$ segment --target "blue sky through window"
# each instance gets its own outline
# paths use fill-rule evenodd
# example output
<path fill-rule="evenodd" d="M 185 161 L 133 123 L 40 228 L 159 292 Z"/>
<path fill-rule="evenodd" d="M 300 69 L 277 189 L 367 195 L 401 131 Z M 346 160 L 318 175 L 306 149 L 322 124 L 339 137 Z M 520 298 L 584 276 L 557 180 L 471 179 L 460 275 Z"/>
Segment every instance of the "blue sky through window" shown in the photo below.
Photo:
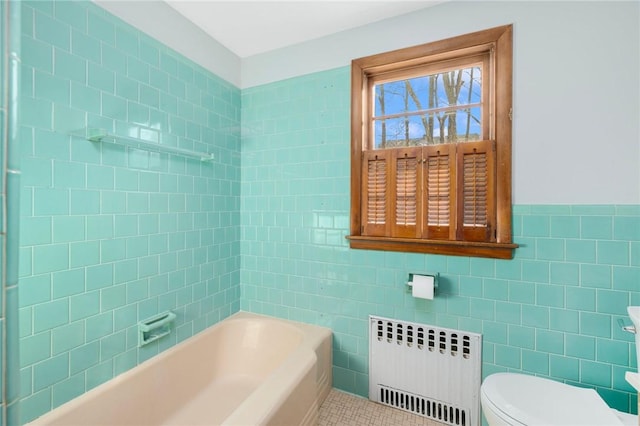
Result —
<path fill-rule="evenodd" d="M 375 85 L 374 120 L 375 148 L 422 145 L 471 140 L 479 140 L 482 133 L 481 124 L 481 66 L 476 66 L 382 83 Z M 455 132 L 450 131 L 455 128 Z"/>

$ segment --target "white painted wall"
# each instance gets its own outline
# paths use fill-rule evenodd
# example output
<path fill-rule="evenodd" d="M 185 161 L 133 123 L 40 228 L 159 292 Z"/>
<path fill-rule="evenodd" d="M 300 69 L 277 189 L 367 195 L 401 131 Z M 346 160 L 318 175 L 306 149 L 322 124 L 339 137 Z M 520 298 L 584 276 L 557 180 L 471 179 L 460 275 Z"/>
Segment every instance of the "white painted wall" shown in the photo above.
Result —
<path fill-rule="evenodd" d="M 555 2 L 470 2 L 454 1 L 287 48 L 243 59 L 241 66 L 241 83 L 244 88 L 318 71 L 350 65 L 351 59 L 510 23 L 514 24 L 514 170 L 513 199 L 515 204 L 639 204 L 640 197 L 640 2 L 585 1 Z"/>

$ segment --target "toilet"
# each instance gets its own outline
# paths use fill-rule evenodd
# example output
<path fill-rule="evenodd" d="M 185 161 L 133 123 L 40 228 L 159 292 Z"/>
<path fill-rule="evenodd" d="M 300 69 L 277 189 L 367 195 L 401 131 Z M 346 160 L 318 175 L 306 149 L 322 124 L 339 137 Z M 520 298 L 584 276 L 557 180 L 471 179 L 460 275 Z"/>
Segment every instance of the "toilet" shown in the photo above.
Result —
<path fill-rule="evenodd" d="M 608 426 L 619 425 L 638 426 L 638 416 L 620 412 L 609 407 L 595 390 L 573 386 L 548 379 L 517 373 L 496 373 L 486 377 L 481 386 L 481 404 L 483 412 L 489 426 L 558 426 L 579 425 Z"/>

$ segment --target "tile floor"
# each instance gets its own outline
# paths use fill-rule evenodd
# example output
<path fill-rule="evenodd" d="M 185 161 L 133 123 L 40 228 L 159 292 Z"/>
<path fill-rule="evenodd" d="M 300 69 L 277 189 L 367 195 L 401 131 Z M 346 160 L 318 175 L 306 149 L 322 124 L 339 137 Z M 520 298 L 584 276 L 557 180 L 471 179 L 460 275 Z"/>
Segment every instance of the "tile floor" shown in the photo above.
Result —
<path fill-rule="evenodd" d="M 372 402 L 367 399 L 340 391 L 332 389 L 319 410 L 319 426 L 405 426 L 443 426 L 443 424 L 420 416 Z"/>

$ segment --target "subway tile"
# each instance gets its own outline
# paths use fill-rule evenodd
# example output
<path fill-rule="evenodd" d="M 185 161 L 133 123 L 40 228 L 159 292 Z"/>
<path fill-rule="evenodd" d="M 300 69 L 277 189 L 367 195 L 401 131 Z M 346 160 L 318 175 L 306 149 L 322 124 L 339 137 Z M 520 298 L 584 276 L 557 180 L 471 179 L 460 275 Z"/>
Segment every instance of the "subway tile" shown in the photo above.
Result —
<path fill-rule="evenodd" d="M 508 285 L 509 295 L 509 301 L 514 303 L 535 304 L 535 292 L 536 286 L 529 282 L 509 281 Z"/>
<path fill-rule="evenodd" d="M 70 107 L 85 111 L 92 114 L 100 115 L 101 103 L 101 95 L 100 91 L 92 87 L 86 86 L 83 81 L 82 83 L 72 82 L 71 87 Z M 92 127 L 105 128 L 110 128 L 106 126 L 94 126 Z"/>
<path fill-rule="evenodd" d="M 547 375 L 549 374 L 549 354 L 528 350 L 522 350 L 522 369 L 525 371 L 536 374 Z"/>
<path fill-rule="evenodd" d="M 133 260 L 127 260 L 116 262 L 114 264 L 114 283 L 117 284 L 129 282 L 135 280 L 138 276 L 137 261 Z"/>
<path fill-rule="evenodd" d="M 109 45 L 115 46 L 115 25 L 107 19 L 97 15 L 89 11 L 88 16 L 87 26 L 89 35 L 96 38 Z"/>
<path fill-rule="evenodd" d="M 35 275 L 24 277 L 20 280 L 20 307 L 25 307 L 51 300 L 51 274 L 42 274 L 40 275 Z"/>
<path fill-rule="evenodd" d="M 530 326 L 535 327 L 541 329 L 547 329 L 549 326 L 549 308 L 540 306 L 530 305 L 522 305 L 522 325 Z"/>
<path fill-rule="evenodd" d="M 115 176 L 115 172 L 113 167 L 101 166 L 96 165 L 87 168 L 87 188 L 104 189 L 114 189 Z"/>
<path fill-rule="evenodd" d="M 79 396 L 85 392 L 84 381 L 84 373 L 79 373 L 59 381 L 54 384 L 51 389 L 52 393 L 52 407 L 55 408 Z"/>
<path fill-rule="evenodd" d="M 51 356 L 51 331 L 47 331 L 23 338 L 20 341 L 20 366 L 22 367 L 29 366 L 46 359 Z"/>
<path fill-rule="evenodd" d="M 85 240 L 85 221 L 84 217 L 78 216 L 57 216 L 52 218 L 52 227 L 53 243 L 63 243 Z"/>
<path fill-rule="evenodd" d="M 535 329 L 530 327 L 525 327 L 514 325 L 509 325 L 508 332 L 509 336 L 508 341 L 510 346 L 526 349 L 535 349 Z M 524 357 L 524 350 L 523 352 L 523 359 Z"/>
<path fill-rule="evenodd" d="M 629 243 L 621 241 L 597 241 L 597 262 L 601 264 L 620 265 L 629 265 Z"/>
<path fill-rule="evenodd" d="M 554 262 L 550 262 L 550 284 L 558 284 L 562 285 L 575 286 L 579 285 L 580 279 L 580 267 L 578 263 Z"/>
<path fill-rule="evenodd" d="M 595 263 L 596 257 L 596 242 L 591 240 L 587 240 L 567 239 L 565 243 L 566 247 L 566 260 L 569 261 L 576 262 Z"/>
<path fill-rule="evenodd" d="M 114 284 L 114 274 L 113 270 L 114 268 L 112 264 L 106 263 L 108 264 L 98 264 L 86 267 L 86 287 L 87 291 L 98 290 L 110 286 Z M 98 253 L 96 253 L 94 257 L 98 258 Z"/>
<path fill-rule="evenodd" d="M 46 388 L 22 399 L 19 404 L 20 410 L 20 421 L 25 422 L 29 422 L 41 416 L 52 409 L 51 400 L 51 388 Z"/>
<path fill-rule="evenodd" d="M 21 166 L 21 182 L 23 186 L 36 186 L 49 187 L 53 185 L 52 174 L 52 161 L 51 159 L 28 157 L 30 158 L 23 158 Z"/>
<path fill-rule="evenodd" d="M 587 312 L 580 312 L 580 334 L 589 336 L 609 338 L 611 334 L 611 319 L 610 315 Z"/>
<path fill-rule="evenodd" d="M 54 17 L 65 24 L 84 32 L 86 31 L 87 15 L 86 9 L 77 3 L 69 1 L 54 2 Z"/>
<path fill-rule="evenodd" d="M 53 104 L 53 130 L 62 134 L 66 134 L 85 127 L 86 125 L 86 112 L 72 108 L 67 105 L 59 104 Z M 72 152 L 72 159 L 78 161 L 85 161 L 93 163 L 97 163 L 95 152 L 90 149 L 94 147 L 84 139 L 81 139 L 82 144 L 78 144 L 77 138 L 72 138 L 71 144 L 74 148 Z"/>
<path fill-rule="evenodd" d="M 113 310 L 121 306 L 125 305 L 126 301 L 126 287 L 124 284 L 120 284 L 105 288 L 101 292 L 101 311 Z"/>
<path fill-rule="evenodd" d="M 111 70 L 116 72 L 116 87 L 118 83 L 118 77 L 126 75 L 127 63 L 126 59 L 126 55 L 123 55 L 121 51 L 112 46 L 105 44 L 100 44 L 101 59 L 101 63 L 107 68 Z"/>
<path fill-rule="evenodd" d="M 521 349 L 516 347 L 501 345 L 495 345 L 495 361 L 497 365 L 506 367 L 510 368 L 519 369 L 521 368 Z"/>
<path fill-rule="evenodd" d="M 69 320 L 69 304 L 67 299 L 60 299 L 40 304 L 34 306 L 33 319 L 33 328 L 35 333 L 37 333 L 48 330 L 67 324 Z"/>
<path fill-rule="evenodd" d="M 638 284 L 640 281 L 640 267 L 613 266 L 613 283 L 612 287 L 616 290 L 629 291 L 632 297 L 638 289 Z"/>
<path fill-rule="evenodd" d="M 72 28 L 71 33 L 71 53 L 94 63 L 101 63 L 101 45 L 99 40 L 88 36 L 83 32 Z"/>
<path fill-rule="evenodd" d="M 538 284 L 536 286 L 536 304 L 540 306 L 559 307 L 564 307 L 565 303 L 564 287 L 558 285 Z"/>
<path fill-rule="evenodd" d="M 106 94 L 115 94 L 115 75 L 113 71 L 92 62 L 88 62 L 88 68 L 87 81 L 88 85 L 101 91 L 103 95 Z"/>
<path fill-rule="evenodd" d="M 57 172 L 56 168 L 74 167 L 79 167 L 80 165 L 66 162 L 70 157 L 70 146 L 68 136 L 54 132 L 38 130 L 37 128 L 34 133 L 34 152 L 36 156 L 52 159 L 53 169 L 53 179 L 55 187 L 63 187 L 69 180 L 63 179 L 67 176 L 62 176 Z M 77 171 L 76 168 L 68 171 L 70 176 Z M 56 183 L 56 178 L 61 180 L 60 184 Z M 80 182 L 84 182 L 83 178 Z"/>
<path fill-rule="evenodd" d="M 507 300 L 509 296 L 509 282 L 504 280 L 485 279 L 482 287 L 483 289 L 483 297 L 487 299 L 496 300 Z"/>
<path fill-rule="evenodd" d="M 537 240 L 536 251 L 536 258 L 542 260 L 552 260 L 561 261 L 565 259 L 565 254 L 564 239 L 554 239 L 540 238 Z"/>
<path fill-rule="evenodd" d="M 584 311 L 588 311 L 592 312 L 596 310 L 596 289 L 589 288 L 567 287 L 565 290 L 565 300 L 566 308 Z"/>
<path fill-rule="evenodd" d="M 98 191 L 79 189 L 72 189 L 70 192 L 70 215 L 94 215 L 100 213 L 100 194 Z"/>
<path fill-rule="evenodd" d="M 101 191 L 101 213 L 105 214 L 112 213 L 126 213 L 126 194 L 122 192 L 118 191 Z"/>
<path fill-rule="evenodd" d="M 544 352 L 552 354 L 564 354 L 564 333 L 556 331 L 549 330 L 545 330 L 538 328 L 536 331 L 536 350 L 540 352 Z"/>
<path fill-rule="evenodd" d="M 580 382 L 590 385 L 597 386 L 611 387 L 611 364 L 607 364 L 585 360 L 580 360 Z"/>
<path fill-rule="evenodd" d="M 611 239 L 612 237 L 613 228 L 612 217 L 608 216 L 584 216 L 580 218 L 581 224 L 581 233 L 580 237 L 584 239 Z"/>
<path fill-rule="evenodd" d="M 549 312 L 550 315 L 549 324 L 550 329 L 560 331 L 571 333 L 579 333 L 579 315 L 578 311 L 572 310 L 561 309 L 551 308 Z"/>
<path fill-rule="evenodd" d="M 69 362 L 70 367 L 69 371 L 71 375 L 87 370 L 90 366 L 96 365 L 99 361 L 99 349 L 100 351 L 99 341 L 96 340 L 78 347 L 69 352 L 70 357 Z"/>
<path fill-rule="evenodd" d="M 138 59 L 133 56 L 127 56 L 127 75 L 134 80 L 143 83 L 148 83 L 149 79 L 149 65 Z"/>
<path fill-rule="evenodd" d="M 593 337 L 567 333 L 565 339 L 565 353 L 567 356 L 589 360 L 596 360 L 596 339 Z"/>
<path fill-rule="evenodd" d="M 134 31 L 130 31 L 119 27 L 115 33 L 115 47 L 119 50 L 124 54 L 134 56 L 138 56 L 140 52 L 139 51 L 139 40 L 138 33 Z"/>
<path fill-rule="evenodd" d="M 508 326 L 507 324 L 489 321 L 482 321 L 482 331 L 484 338 L 487 342 L 505 344 L 507 344 L 508 334 Z"/>
<path fill-rule="evenodd" d="M 69 353 L 63 353 L 35 365 L 34 366 L 33 378 L 34 382 L 34 393 L 67 378 L 69 374 Z"/>
<path fill-rule="evenodd" d="M 529 260 L 523 260 L 522 264 L 523 270 L 523 280 L 527 281 L 531 281 L 539 283 L 549 283 L 550 265 L 549 261 Z"/>
<path fill-rule="evenodd" d="M 24 246 L 44 244 L 52 243 L 52 226 L 50 217 L 22 217 L 20 221 L 20 232 L 21 244 Z"/>
<path fill-rule="evenodd" d="M 524 216 L 522 220 L 523 232 L 523 236 L 528 237 L 548 237 L 550 234 L 550 220 L 548 216 L 536 215 L 532 215 L 530 216 Z"/>
<path fill-rule="evenodd" d="M 68 352 L 72 349 L 78 347 L 84 343 L 85 343 L 84 334 L 85 336 L 85 325 L 84 321 L 77 321 L 53 329 L 51 333 L 52 347 L 52 354 L 55 355 L 62 353 Z"/>
<path fill-rule="evenodd" d="M 611 205 L 572 205 L 571 210 L 572 214 L 577 215 L 581 215 L 585 216 L 589 215 L 594 216 L 600 216 L 604 215 L 607 216 L 615 214 L 615 207 Z"/>
<path fill-rule="evenodd" d="M 618 240 L 627 241 L 636 241 L 640 240 L 640 216 L 636 215 L 637 216 L 616 216 L 613 218 L 614 222 L 614 239 Z"/>
<path fill-rule="evenodd" d="M 555 377 L 573 381 L 578 381 L 580 372 L 580 363 L 578 359 L 551 354 L 549 358 L 550 374 Z"/>
<path fill-rule="evenodd" d="M 70 52 L 70 28 L 62 22 L 46 14 L 35 11 L 35 23 L 34 30 L 35 38 L 42 41 Z"/>
<path fill-rule="evenodd" d="M 120 73 L 117 73 L 115 79 L 116 77 L 116 95 L 120 97 L 128 100 L 134 102 L 138 102 L 139 98 L 138 96 L 139 92 L 139 83 L 135 80 L 124 75 Z"/>
<path fill-rule="evenodd" d="M 598 289 L 597 292 L 597 313 L 604 313 L 622 315 L 626 315 L 626 309 L 629 304 L 629 292 L 621 291 Z"/>
<path fill-rule="evenodd" d="M 625 366 L 629 365 L 629 344 L 630 343 L 601 338 L 597 338 L 596 341 L 596 360 L 610 365 L 613 364 Z"/>
<path fill-rule="evenodd" d="M 117 333 L 111 334 L 105 337 L 100 340 L 100 348 L 101 362 L 109 359 L 114 359 L 114 365 L 117 357 L 121 354 L 125 353 L 126 349 L 126 333 L 123 331 Z"/>
<path fill-rule="evenodd" d="M 113 312 L 109 311 L 86 319 L 85 338 L 87 342 L 102 338 L 113 333 Z"/>
<path fill-rule="evenodd" d="M 73 83 L 80 84 L 86 83 L 86 66 L 87 60 L 77 55 L 72 54 L 67 51 L 56 48 L 54 50 L 54 67 L 53 74 L 62 79 L 69 80 Z M 73 101 L 73 86 L 71 87 L 72 93 L 71 98 Z M 80 101 L 77 97 L 76 95 L 76 101 Z"/>
<path fill-rule="evenodd" d="M 100 294 L 97 290 L 76 295 L 70 297 L 70 321 L 75 321 L 81 319 L 83 319 L 98 313 L 100 308 Z"/>
<path fill-rule="evenodd" d="M 550 216 L 550 236 L 553 238 L 580 238 L 580 218 L 573 216 Z"/>
<path fill-rule="evenodd" d="M 87 239 L 93 240 L 98 239 L 105 239 L 113 237 L 113 215 L 91 215 L 86 217 L 86 229 Z"/>
<path fill-rule="evenodd" d="M 69 104 L 70 100 L 70 82 L 66 79 L 61 78 L 57 76 L 52 75 L 48 72 L 43 72 L 36 69 L 34 75 L 34 83 L 35 97 L 48 100 L 55 103 Z"/>
<path fill-rule="evenodd" d="M 610 265 L 597 265 L 583 264 L 581 267 L 581 286 L 585 287 L 602 288 L 611 288 L 612 270 Z"/>
<path fill-rule="evenodd" d="M 34 273 L 39 274 L 64 270 L 69 267 L 69 248 L 68 244 L 51 244 L 45 245 L 35 246 L 33 252 Z"/>
<path fill-rule="evenodd" d="M 630 247 L 631 254 L 630 255 L 630 264 L 633 266 L 640 266 L 640 241 L 636 241 L 638 242 L 631 242 Z"/>
<path fill-rule="evenodd" d="M 40 99 L 36 99 L 24 96 L 20 97 L 20 112 L 19 112 L 21 124 L 26 126 L 30 126 L 41 129 L 51 129 L 52 125 L 52 115 L 53 107 L 51 101 Z"/>
<path fill-rule="evenodd" d="M 61 297 L 65 297 L 84 292 L 85 286 L 85 271 L 82 267 L 77 269 L 70 269 L 65 271 L 55 272 L 52 276 L 53 299 L 57 299 Z"/>
<path fill-rule="evenodd" d="M 495 317 L 496 321 L 509 323 L 510 324 L 520 324 L 522 321 L 522 310 L 521 305 L 517 304 L 499 301 L 496 301 L 495 306 Z"/>

